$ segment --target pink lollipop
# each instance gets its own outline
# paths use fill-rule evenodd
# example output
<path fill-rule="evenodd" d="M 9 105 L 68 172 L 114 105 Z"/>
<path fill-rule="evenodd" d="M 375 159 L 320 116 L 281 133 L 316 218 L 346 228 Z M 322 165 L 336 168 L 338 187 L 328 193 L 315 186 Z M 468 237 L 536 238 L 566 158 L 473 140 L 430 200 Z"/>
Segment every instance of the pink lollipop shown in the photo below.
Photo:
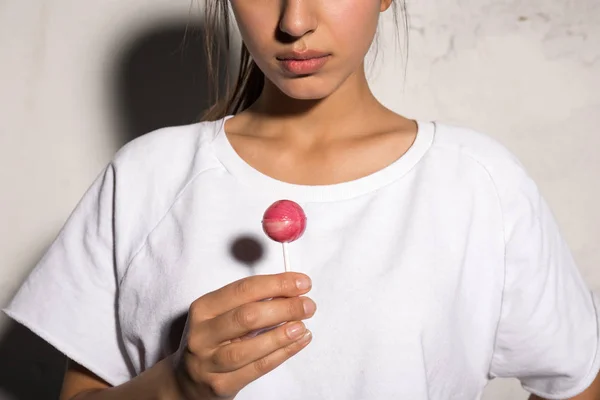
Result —
<path fill-rule="evenodd" d="M 295 202 L 288 200 L 281 200 L 274 203 L 268 208 L 264 214 L 262 223 L 264 232 L 273 240 L 282 243 L 283 247 L 285 271 L 290 271 L 290 263 L 286 244 L 294 241 L 300 238 L 303 234 L 306 228 L 306 217 L 302 208 Z"/>

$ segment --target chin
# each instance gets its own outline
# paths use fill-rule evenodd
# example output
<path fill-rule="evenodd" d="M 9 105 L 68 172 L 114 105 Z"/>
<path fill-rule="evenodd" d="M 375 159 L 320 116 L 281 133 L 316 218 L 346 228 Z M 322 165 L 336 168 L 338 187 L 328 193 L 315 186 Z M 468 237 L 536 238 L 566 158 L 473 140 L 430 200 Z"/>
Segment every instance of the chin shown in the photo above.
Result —
<path fill-rule="evenodd" d="M 314 77 L 309 77 L 289 79 L 276 83 L 276 85 L 282 93 L 291 98 L 299 100 L 320 100 L 325 98 L 332 94 L 336 90 L 336 85 L 324 82 L 321 80 L 317 81 Z"/>

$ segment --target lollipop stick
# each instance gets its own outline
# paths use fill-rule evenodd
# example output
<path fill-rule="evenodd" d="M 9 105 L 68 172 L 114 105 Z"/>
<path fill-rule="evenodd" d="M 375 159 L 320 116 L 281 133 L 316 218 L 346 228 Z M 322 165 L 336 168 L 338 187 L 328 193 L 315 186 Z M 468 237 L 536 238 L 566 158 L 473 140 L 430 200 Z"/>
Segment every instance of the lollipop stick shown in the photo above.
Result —
<path fill-rule="evenodd" d="M 284 264 L 285 268 L 285 272 L 289 272 L 292 270 L 291 269 L 288 250 L 287 243 L 283 242 L 282 244 L 283 248 Z"/>

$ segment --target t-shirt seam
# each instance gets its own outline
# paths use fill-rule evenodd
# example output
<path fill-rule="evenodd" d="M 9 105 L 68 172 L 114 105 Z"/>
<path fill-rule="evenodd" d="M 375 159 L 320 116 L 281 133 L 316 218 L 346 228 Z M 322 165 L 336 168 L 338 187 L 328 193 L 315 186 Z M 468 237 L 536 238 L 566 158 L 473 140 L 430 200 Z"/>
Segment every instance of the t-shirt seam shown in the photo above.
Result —
<path fill-rule="evenodd" d="M 177 202 L 185 193 L 195 180 L 199 176 L 204 173 L 219 168 L 219 166 L 212 166 L 201 170 L 194 174 L 177 194 L 171 202 L 165 211 L 145 236 L 139 247 L 131 257 L 125 268 L 121 277 L 118 281 L 118 287 L 121 287 L 123 282 L 127 275 L 133 263 L 137 257 L 148 244 L 148 239 L 152 234 L 162 223 L 169 214 Z M 202 143 L 198 143 L 199 148 Z"/>
<path fill-rule="evenodd" d="M 484 163 L 478 159 L 475 155 L 471 154 L 463 148 L 443 144 L 439 146 L 453 149 L 475 161 L 485 171 L 494 187 L 495 192 L 501 213 L 504 245 L 504 275 L 499 313 L 500 316 L 496 325 L 494 337 L 494 346 L 488 371 L 488 376 L 494 378 L 492 371 L 493 364 L 497 357 L 496 351 L 501 324 L 503 311 L 505 304 L 506 289 L 508 272 L 508 267 L 506 263 L 507 257 L 507 241 L 506 232 L 505 213 L 501 197 L 499 193 L 498 187 L 491 173 Z M 574 396 L 581 391 L 586 389 L 581 387 L 597 373 L 595 366 L 599 363 L 600 353 L 600 344 L 596 343 L 596 351 L 591 363 L 591 367 L 584 377 L 578 380 L 574 386 L 568 390 L 543 392 L 524 384 L 521 385 L 525 390 L 542 397 L 546 397 L 561 398 L 565 396 L 570 397 Z M 597 337 L 600 337 L 600 321 L 597 321 L 596 328 Z M 593 301 L 593 305 L 597 315 L 599 315 L 597 305 Z M 537 214 L 534 217 L 539 220 L 541 215 Z M 507 162 L 510 159 L 506 158 Z"/>
<path fill-rule="evenodd" d="M 503 273 L 502 292 L 500 298 L 499 318 L 496 324 L 493 343 L 493 349 L 488 370 L 488 376 L 492 376 L 491 371 L 496 355 L 496 348 L 498 340 L 502 315 L 504 307 L 504 303 L 508 272 L 506 263 L 507 251 L 505 213 L 503 208 L 502 201 L 496 182 L 491 173 L 484 163 L 478 159 L 475 155 L 471 154 L 463 148 L 450 146 L 451 145 L 437 144 L 441 148 L 447 148 L 452 149 L 469 158 L 478 164 L 485 172 L 493 186 L 495 195 L 498 202 L 502 224 L 502 235 L 504 248 L 503 257 Z"/>

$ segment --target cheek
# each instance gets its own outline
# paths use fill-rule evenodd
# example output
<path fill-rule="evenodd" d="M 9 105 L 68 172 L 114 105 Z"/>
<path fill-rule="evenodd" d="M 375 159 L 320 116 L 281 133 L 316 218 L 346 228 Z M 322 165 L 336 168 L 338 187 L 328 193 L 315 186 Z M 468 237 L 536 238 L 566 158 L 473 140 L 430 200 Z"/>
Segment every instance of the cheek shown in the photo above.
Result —
<path fill-rule="evenodd" d="M 337 49 L 346 53 L 362 57 L 371 44 L 375 35 L 380 14 L 379 8 L 381 2 L 370 0 L 343 0 L 341 1 L 331 1 L 326 7 L 327 23 L 329 32 L 332 37 L 333 42 L 343 48 Z M 331 50 L 335 52 L 336 48 Z"/>

